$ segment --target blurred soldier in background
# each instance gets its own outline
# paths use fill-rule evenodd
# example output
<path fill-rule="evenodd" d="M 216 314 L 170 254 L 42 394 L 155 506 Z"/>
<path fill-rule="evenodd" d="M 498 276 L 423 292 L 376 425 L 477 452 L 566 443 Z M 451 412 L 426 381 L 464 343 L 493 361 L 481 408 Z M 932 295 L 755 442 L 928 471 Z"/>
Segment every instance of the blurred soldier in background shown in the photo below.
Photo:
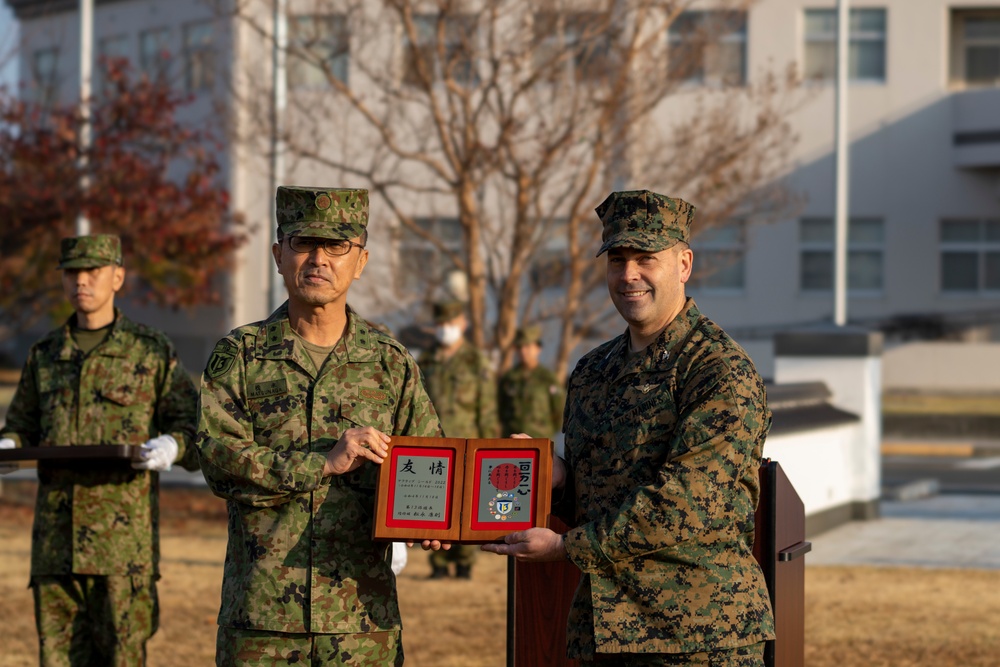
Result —
<path fill-rule="evenodd" d="M 464 338 L 468 324 L 464 304 L 459 301 L 442 301 L 434 304 L 433 311 L 436 328 L 437 345 L 421 356 L 419 364 L 424 376 L 428 392 L 440 417 L 445 436 L 456 438 L 497 438 L 500 433 L 497 415 L 495 378 L 490 361 L 485 354 Z M 443 578 L 449 575 L 449 563 L 455 563 L 455 575 L 460 578 L 471 578 L 471 569 L 479 548 L 471 545 L 455 545 L 448 551 L 436 551 L 429 556 L 432 569 L 431 578 Z"/>
<path fill-rule="evenodd" d="M 529 325 L 517 330 L 514 340 L 518 363 L 502 376 L 499 384 L 498 407 L 503 435 L 508 436 L 515 433 L 524 433 L 537 438 L 553 438 L 561 429 L 565 395 L 565 391 L 553 372 L 540 363 L 542 328 L 538 325 Z"/>
<path fill-rule="evenodd" d="M 197 470 L 197 453 L 192 444 L 196 422 L 197 393 L 170 340 L 158 330 L 132 322 L 114 307 L 114 297 L 125 281 L 120 239 L 110 234 L 63 239 L 59 266 L 64 290 L 76 313 L 63 325 L 32 346 L 0 435 L 0 449 L 19 447 L 79 447 L 91 445 L 141 445 L 141 459 L 130 464 L 113 462 L 58 464 L 38 462 L 38 488 L 32 533 L 31 580 L 40 645 L 40 664 L 44 667 L 78 665 L 133 667 L 146 664 L 146 642 L 158 628 L 158 471 L 169 470 L 175 461 L 189 470 Z"/>

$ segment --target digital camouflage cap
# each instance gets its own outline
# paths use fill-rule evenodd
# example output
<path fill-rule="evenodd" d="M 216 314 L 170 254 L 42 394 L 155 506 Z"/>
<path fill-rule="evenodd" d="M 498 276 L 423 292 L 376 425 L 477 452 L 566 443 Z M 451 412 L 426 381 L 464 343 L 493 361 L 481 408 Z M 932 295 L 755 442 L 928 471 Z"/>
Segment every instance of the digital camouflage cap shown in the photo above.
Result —
<path fill-rule="evenodd" d="M 365 232 L 368 221 L 369 201 L 368 191 L 364 189 L 335 189 L 311 187 L 279 186 L 276 193 L 276 221 L 279 228 L 285 235 L 297 235 L 337 239 L 349 239 L 359 237 Z"/>
<path fill-rule="evenodd" d="M 447 300 L 437 302 L 433 304 L 433 316 L 435 324 L 440 324 L 454 319 L 465 312 L 465 304 L 458 300 Z"/>
<path fill-rule="evenodd" d="M 122 265 L 121 239 L 115 235 L 95 235 L 65 238 L 61 240 L 61 250 L 58 269 L 83 269 L 96 268 L 109 265 Z"/>
<path fill-rule="evenodd" d="M 540 343 L 542 336 L 542 329 L 540 325 L 536 324 L 526 325 L 518 329 L 515 334 L 513 344 L 516 346 L 528 345 L 534 343 Z"/>
<path fill-rule="evenodd" d="M 669 197 L 646 190 L 614 192 L 595 209 L 603 224 L 602 245 L 596 256 L 616 247 L 627 247 L 654 252 L 664 250 L 681 241 L 688 242 L 690 235 L 690 225 L 693 220 L 695 207 L 681 199 Z"/>

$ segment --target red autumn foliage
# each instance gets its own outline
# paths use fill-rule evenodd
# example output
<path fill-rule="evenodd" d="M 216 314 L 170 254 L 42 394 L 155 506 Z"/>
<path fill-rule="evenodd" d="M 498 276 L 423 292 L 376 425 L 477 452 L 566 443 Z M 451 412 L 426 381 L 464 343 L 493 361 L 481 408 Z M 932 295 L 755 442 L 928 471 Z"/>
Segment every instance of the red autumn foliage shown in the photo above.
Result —
<path fill-rule="evenodd" d="M 160 83 L 132 77 L 124 61 L 104 62 L 103 91 L 91 101 L 92 145 L 83 164 L 79 159 L 80 112 L 76 105 L 47 107 L 23 101 L 0 88 L 0 323 L 9 333 L 48 315 L 57 315 L 65 305 L 56 268 L 60 238 L 73 235 L 78 212 L 90 219 L 91 233 L 116 233 L 122 237 L 131 295 L 141 301 L 169 307 L 186 307 L 219 302 L 219 277 L 232 266 L 234 251 L 243 241 L 242 220 L 229 210 L 229 192 L 221 185 L 218 145 L 206 131 L 188 126 L 178 120 L 178 113 L 190 100 Z M 80 186 L 83 174 L 89 179 L 89 188 Z"/>

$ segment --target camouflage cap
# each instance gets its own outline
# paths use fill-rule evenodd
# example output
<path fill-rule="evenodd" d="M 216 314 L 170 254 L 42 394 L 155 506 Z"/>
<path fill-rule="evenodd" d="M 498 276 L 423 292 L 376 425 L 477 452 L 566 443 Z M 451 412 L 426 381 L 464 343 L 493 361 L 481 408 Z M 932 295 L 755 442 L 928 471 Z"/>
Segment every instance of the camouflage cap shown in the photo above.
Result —
<path fill-rule="evenodd" d="M 542 336 L 542 329 L 540 325 L 535 324 L 524 326 L 518 329 L 515 334 L 513 344 L 519 346 L 535 343 L 540 343 Z"/>
<path fill-rule="evenodd" d="M 122 265 L 121 239 L 115 235 L 96 235 L 65 238 L 61 240 L 61 250 L 58 269 L 84 269 L 95 268 L 110 265 Z"/>
<path fill-rule="evenodd" d="M 449 300 L 445 301 L 440 301 L 433 304 L 433 316 L 435 324 L 440 324 L 454 319 L 465 312 L 465 304 L 457 300 Z"/>
<path fill-rule="evenodd" d="M 646 190 L 614 192 L 595 209 L 603 224 L 602 244 L 597 257 L 613 247 L 626 247 L 655 252 L 666 249 L 681 241 L 688 242 L 690 235 L 690 225 L 694 217 L 695 207 L 678 198 L 672 198 Z"/>
<path fill-rule="evenodd" d="M 279 186 L 276 193 L 276 223 L 285 235 L 298 235 L 338 239 L 349 239 L 359 237 L 365 232 L 368 221 L 369 202 L 368 191 L 364 189 L 335 189 L 311 187 Z"/>

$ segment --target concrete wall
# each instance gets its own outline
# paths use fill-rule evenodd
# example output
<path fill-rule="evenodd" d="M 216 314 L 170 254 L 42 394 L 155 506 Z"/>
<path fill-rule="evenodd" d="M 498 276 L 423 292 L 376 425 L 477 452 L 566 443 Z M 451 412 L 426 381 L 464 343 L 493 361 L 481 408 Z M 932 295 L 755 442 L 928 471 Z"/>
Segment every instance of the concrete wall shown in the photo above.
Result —
<path fill-rule="evenodd" d="M 920 342 L 902 345 L 885 351 L 883 367 L 883 388 L 888 391 L 937 392 L 954 393 L 1000 393 L 1000 343 Z"/>
<path fill-rule="evenodd" d="M 806 506 L 807 529 L 816 532 L 847 520 L 877 516 L 881 487 L 881 367 L 882 339 L 880 334 L 856 330 L 831 330 L 780 335 L 775 342 L 775 382 L 780 383 L 823 382 L 830 391 L 829 405 L 860 417 L 859 422 L 769 438 L 764 449 L 765 456 L 771 457 L 781 465 Z"/>
<path fill-rule="evenodd" d="M 812 516 L 844 506 L 848 506 L 856 500 L 852 483 L 855 477 L 852 456 L 852 445 L 858 438 L 862 426 L 858 423 L 768 437 L 763 454 L 779 463 L 804 504 L 806 517 Z"/>

